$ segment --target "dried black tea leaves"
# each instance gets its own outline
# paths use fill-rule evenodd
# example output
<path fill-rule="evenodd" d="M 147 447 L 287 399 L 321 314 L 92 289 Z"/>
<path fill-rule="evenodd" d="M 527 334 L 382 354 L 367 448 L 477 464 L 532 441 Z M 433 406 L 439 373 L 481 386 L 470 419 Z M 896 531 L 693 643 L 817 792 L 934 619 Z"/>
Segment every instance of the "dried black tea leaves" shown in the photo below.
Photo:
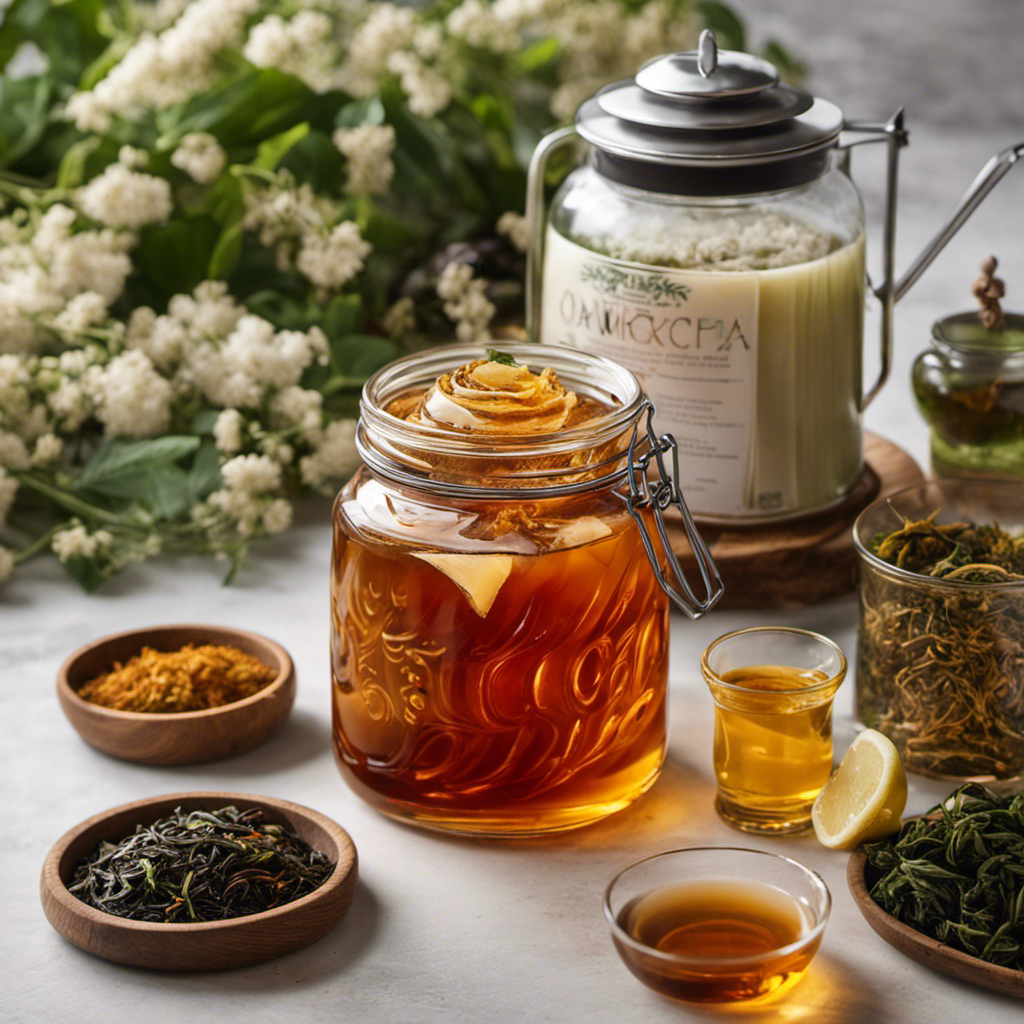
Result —
<path fill-rule="evenodd" d="M 1024 794 L 998 796 L 979 784 L 970 783 L 957 790 L 946 802 L 933 808 L 926 816 L 908 821 L 895 837 L 865 846 L 868 862 L 877 879 L 870 889 L 871 898 L 885 911 L 903 923 L 956 949 L 997 965 L 1024 971 Z"/>
<path fill-rule="evenodd" d="M 180 808 L 150 825 L 138 825 L 134 834 L 117 843 L 101 841 L 94 852 L 76 868 L 69 891 L 88 905 L 117 916 L 141 921 L 183 923 L 220 920 L 258 913 L 291 902 L 317 889 L 331 874 L 335 865 L 286 826 L 270 822 L 260 809 L 241 811 L 230 805 L 218 810 L 183 813 Z"/>
<path fill-rule="evenodd" d="M 860 590 L 862 610 L 858 642 L 857 713 L 863 722 L 894 740 L 908 770 L 937 777 L 1008 779 L 1024 771 L 1024 538 L 1012 536 L 995 525 L 936 524 L 936 513 L 920 521 L 905 521 L 899 530 L 875 537 L 870 549 L 880 560 L 916 575 L 919 579 L 892 576 L 870 564 L 863 567 Z"/>

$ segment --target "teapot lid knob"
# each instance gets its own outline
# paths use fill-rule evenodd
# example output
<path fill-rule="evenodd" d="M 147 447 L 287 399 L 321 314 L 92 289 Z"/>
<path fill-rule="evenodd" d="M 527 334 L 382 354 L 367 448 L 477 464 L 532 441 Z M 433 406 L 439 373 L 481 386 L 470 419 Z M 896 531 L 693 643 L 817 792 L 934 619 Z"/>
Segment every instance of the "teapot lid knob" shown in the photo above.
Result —
<path fill-rule="evenodd" d="M 697 50 L 680 52 L 655 58 L 643 66 L 634 78 L 637 85 L 646 92 L 673 101 L 697 100 L 711 103 L 749 98 L 779 85 L 777 69 L 767 61 L 746 53 L 719 49 L 712 30 L 704 30 L 700 37 Z"/>
<path fill-rule="evenodd" d="M 698 57 L 697 64 L 700 75 L 705 78 L 713 74 L 718 65 L 718 49 L 716 39 L 712 30 L 706 29 L 701 32 L 698 44 Z"/>

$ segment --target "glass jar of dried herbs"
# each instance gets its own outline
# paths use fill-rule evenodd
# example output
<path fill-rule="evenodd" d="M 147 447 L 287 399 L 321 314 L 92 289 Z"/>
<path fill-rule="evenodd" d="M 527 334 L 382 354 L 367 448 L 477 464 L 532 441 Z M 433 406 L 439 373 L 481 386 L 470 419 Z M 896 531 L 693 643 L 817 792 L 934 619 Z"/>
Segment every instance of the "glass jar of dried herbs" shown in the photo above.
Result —
<path fill-rule="evenodd" d="M 898 748 L 908 771 L 937 778 L 988 781 L 1024 778 L 1024 532 L 1024 484 L 1004 481 L 939 481 L 907 488 L 874 503 L 860 515 L 853 532 L 860 560 L 860 611 L 856 679 L 856 711 L 862 722 L 888 736 Z"/>

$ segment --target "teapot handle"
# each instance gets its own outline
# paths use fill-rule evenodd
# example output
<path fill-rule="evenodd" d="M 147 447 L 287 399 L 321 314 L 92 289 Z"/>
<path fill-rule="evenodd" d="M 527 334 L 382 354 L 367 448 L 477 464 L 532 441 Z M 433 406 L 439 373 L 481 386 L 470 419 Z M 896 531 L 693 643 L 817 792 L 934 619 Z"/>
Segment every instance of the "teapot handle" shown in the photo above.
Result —
<path fill-rule="evenodd" d="M 844 130 L 880 136 L 841 146 L 840 168 L 848 173 L 850 148 L 859 144 L 882 141 L 888 144 L 888 155 L 883 250 L 883 282 L 877 287 L 871 285 L 871 290 L 882 304 L 880 369 L 878 378 L 861 399 L 859 409 L 863 411 L 885 383 L 891 366 L 893 306 L 912 286 L 1016 161 L 1024 157 L 1024 141 L 1013 144 L 991 157 L 968 188 L 952 215 L 899 279 L 895 280 L 894 259 L 898 150 L 907 144 L 908 134 L 903 125 L 902 107 L 886 123 L 876 124 L 845 122 Z"/>
<path fill-rule="evenodd" d="M 573 125 L 556 130 L 543 137 L 533 153 L 528 172 L 525 216 L 530 232 L 527 254 L 526 279 L 526 326 L 528 340 L 540 341 L 540 323 L 543 253 L 546 225 L 545 200 L 545 172 L 548 160 L 554 152 L 577 138 L 577 131 Z"/>
<path fill-rule="evenodd" d="M 879 392 L 889 376 L 892 359 L 893 311 L 896 299 L 896 290 L 894 261 L 899 150 L 908 144 L 908 134 L 903 124 L 903 109 L 899 108 L 885 123 L 865 123 L 846 121 L 843 127 L 846 131 L 878 136 L 840 147 L 840 168 L 848 175 L 850 149 L 855 145 L 883 141 L 887 146 L 886 199 L 883 226 L 883 281 L 877 288 L 868 279 L 868 285 L 881 304 L 879 373 L 874 383 L 860 398 L 858 408 L 862 413 Z"/>
<path fill-rule="evenodd" d="M 898 301 L 918 279 L 975 210 L 1018 159 L 1024 158 L 1024 140 L 1004 149 L 990 158 L 963 195 L 959 204 L 946 223 L 921 252 L 895 286 L 894 299 Z"/>

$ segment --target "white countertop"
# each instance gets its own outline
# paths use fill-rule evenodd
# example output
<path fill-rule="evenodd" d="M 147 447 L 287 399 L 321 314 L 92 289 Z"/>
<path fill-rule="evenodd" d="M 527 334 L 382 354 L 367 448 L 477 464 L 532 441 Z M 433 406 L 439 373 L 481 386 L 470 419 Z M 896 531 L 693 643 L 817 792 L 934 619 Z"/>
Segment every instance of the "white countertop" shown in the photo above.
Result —
<path fill-rule="evenodd" d="M 946 978 L 902 957 L 871 931 L 851 901 L 845 881 L 847 854 L 826 851 L 812 838 L 758 840 L 729 830 L 712 811 L 711 700 L 699 678 L 698 654 L 713 637 L 741 625 L 785 623 L 822 631 L 854 654 L 857 611 L 852 597 L 803 611 L 714 613 L 696 624 L 673 616 L 670 686 L 670 751 L 662 777 L 646 797 L 603 824 L 548 840 L 487 843 L 446 838 L 394 823 L 370 810 L 343 784 L 331 757 L 328 652 L 328 505 L 307 508 L 297 529 L 259 551 L 230 588 L 220 586 L 220 566 L 196 559 L 154 562 L 132 570 L 96 595 L 86 597 L 54 563 L 38 562 L 0 591 L 0 683 L 4 728 L 0 767 L 4 814 L 0 858 L 3 915 L 1 1020 L 8 1022 L 191 1024 L 249 1021 L 271 1022 L 646 1022 L 712 1019 L 722 1012 L 681 1006 L 655 996 L 627 973 L 611 945 L 601 911 L 602 888 L 617 870 L 643 855 L 685 845 L 753 845 L 793 856 L 823 874 L 835 903 L 820 953 L 799 985 L 772 1007 L 736 1011 L 752 1020 L 788 1022 L 1005 1022 L 1020 1014 L 1021 1003 Z M 347 827 L 359 850 L 362 880 L 350 913 L 337 929 L 310 947 L 261 966 L 225 972 L 168 975 L 123 967 L 78 951 L 47 925 L 37 894 L 39 870 L 47 850 L 64 831 L 99 810 L 138 798 L 191 789 L 224 789 L 288 798 L 320 810 Z M 297 706 L 283 732 L 255 752 L 220 763 L 182 768 L 147 768 L 110 759 L 83 743 L 60 713 L 54 691 L 55 672 L 71 649 L 103 634 L 140 625 L 189 620 L 235 625 L 267 633 L 290 649 L 298 670 Z M 991 250 L 999 254 L 1014 309 L 1024 306 L 1024 172 L 1017 168 L 898 308 L 895 364 L 891 381 L 866 416 L 866 426 L 895 440 L 927 466 L 927 434 L 910 398 L 908 371 L 936 315 L 971 306 L 967 290 L 979 260 Z M 912 145 L 905 151 L 898 261 L 902 268 L 930 236 L 989 154 L 1024 135 L 1013 126 L 980 131 L 916 130 L 911 118 Z M 841 756 L 854 734 L 851 677 L 836 702 L 836 753 Z M 952 787 L 912 778 L 908 812 L 922 811 Z M 870 206 L 880 189 L 862 177 Z M 878 167 L 866 158 L 857 171 Z"/>

